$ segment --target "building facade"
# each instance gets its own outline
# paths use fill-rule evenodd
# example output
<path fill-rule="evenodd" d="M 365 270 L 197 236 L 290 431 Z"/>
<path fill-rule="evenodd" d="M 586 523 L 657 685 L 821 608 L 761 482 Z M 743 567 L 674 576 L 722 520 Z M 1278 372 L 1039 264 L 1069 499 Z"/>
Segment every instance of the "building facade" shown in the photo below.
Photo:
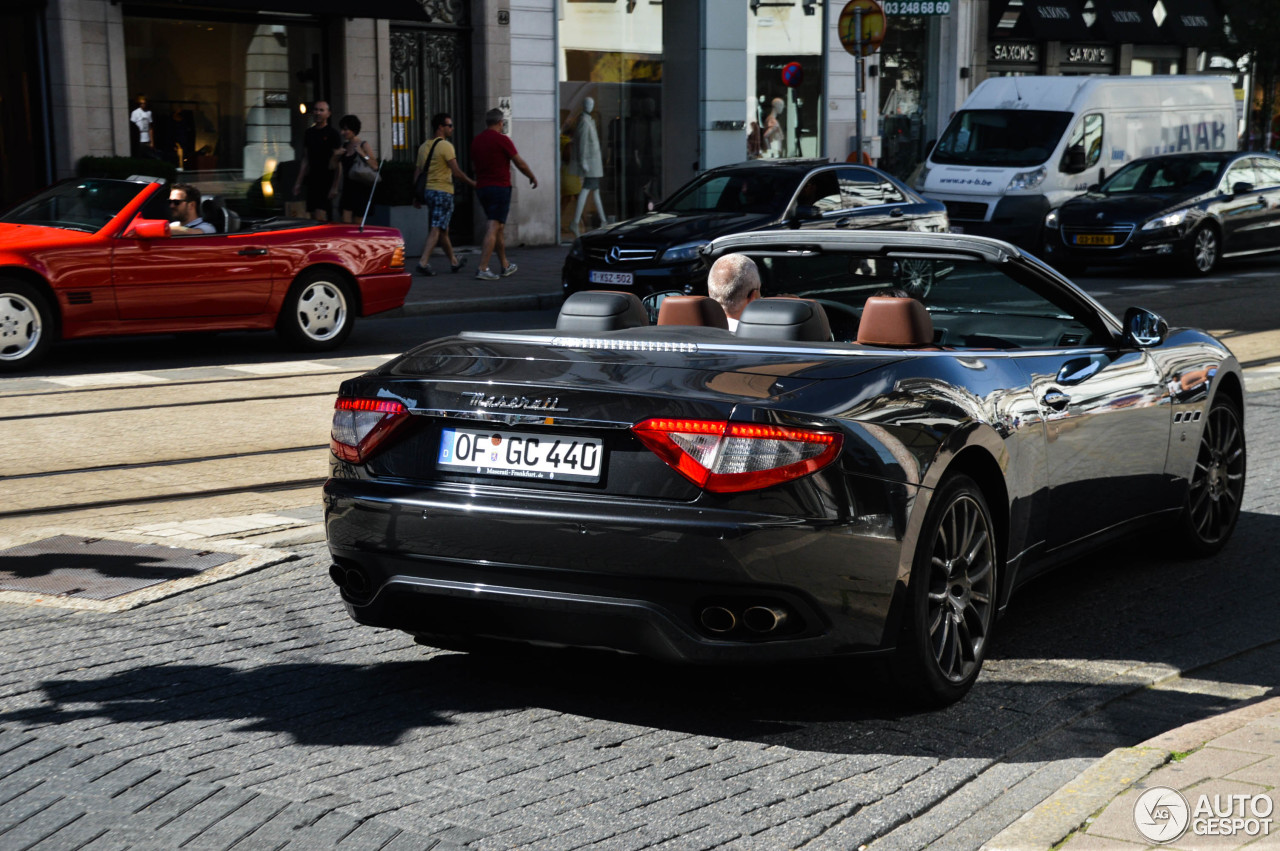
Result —
<path fill-rule="evenodd" d="M 518 178 L 508 239 L 516 244 L 549 244 L 605 222 L 637 215 L 705 168 L 755 157 L 851 158 L 859 150 L 890 173 L 907 176 L 973 87 L 988 75 L 1194 73 L 1213 71 L 1204 54 L 1223 24 L 1212 0 L 880 0 L 885 19 L 883 43 L 859 65 L 842 43 L 840 0 L 35 0 L 0 16 L 10 64 L 21 68 L 4 81 L 1 144 L 4 204 L 57 179 L 73 176 L 82 156 L 160 156 L 183 171 L 184 178 L 234 201 L 282 209 L 299 162 L 311 103 L 327 100 L 335 116 L 355 114 L 380 157 L 410 167 L 435 111 L 454 115 L 460 164 L 470 166 L 467 144 L 492 106 L 504 109 L 507 130 L 540 181 L 537 190 Z M 454 237 L 465 242 L 479 234 L 472 196 L 460 194 Z M 142 147 L 132 115 L 143 96 L 151 113 L 150 143 Z"/>

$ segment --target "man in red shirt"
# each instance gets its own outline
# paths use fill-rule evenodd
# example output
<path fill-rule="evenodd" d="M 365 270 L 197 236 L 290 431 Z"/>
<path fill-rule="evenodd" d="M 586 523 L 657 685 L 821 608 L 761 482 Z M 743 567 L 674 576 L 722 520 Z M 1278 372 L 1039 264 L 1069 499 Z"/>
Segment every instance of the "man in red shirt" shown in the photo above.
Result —
<path fill-rule="evenodd" d="M 471 155 L 476 173 L 476 192 L 487 219 L 487 229 L 483 240 L 477 279 L 494 281 L 517 272 L 517 265 L 508 262 L 505 250 L 504 228 L 510 207 L 512 189 L 510 167 L 511 162 L 529 179 L 532 188 L 537 188 L 537 181 L 530 168 L 520 156 L 510 138 L 502 133 L 503 112 L 499 109 L 491 109 L 486 114 L 486 129 L 476 136 L 471 143 Z M 496 248 L 502 275 L 490 271 L 488 267 L 491 255 Z"/>

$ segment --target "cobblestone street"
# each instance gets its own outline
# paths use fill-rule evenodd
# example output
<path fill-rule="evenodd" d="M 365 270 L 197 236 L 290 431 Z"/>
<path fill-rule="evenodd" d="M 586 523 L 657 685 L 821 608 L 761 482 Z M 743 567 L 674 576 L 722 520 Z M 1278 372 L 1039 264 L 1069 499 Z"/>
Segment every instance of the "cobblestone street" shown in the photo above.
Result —
<path fill-rule="evenodd" d="M 1250 395 L 1251 465 L 1245 512 L 1232 545 L 1212 561 L 1171 561 L 1143 542 L 1059 571 L 1020 593 L 1000 629 L 989 665 L 969 698 L 946 711 L 914 715 L 894 704 L 870 668 L 824 666 L 777 669 L 682 669 L 613 656 L 530 650 L 461 654 L 418 647 L 406 636 L 354 626 L 329 581 L 323 544 L 296 547 L 297 558 L 125 612 L 103 613 L 0 603 L 0 629 L 6 649 L 0 675 L 0 844 L 7 848 L 437 848 L 504 849 L 761 848 L 976 848 L 1106 752 L 1264 695 L 1280 681 L 1274 625 L 1280 586 L 1269 551 L 1277 533 L 1277 450 L 1264 436 L 1280 424 L 1280 392 Z"/>

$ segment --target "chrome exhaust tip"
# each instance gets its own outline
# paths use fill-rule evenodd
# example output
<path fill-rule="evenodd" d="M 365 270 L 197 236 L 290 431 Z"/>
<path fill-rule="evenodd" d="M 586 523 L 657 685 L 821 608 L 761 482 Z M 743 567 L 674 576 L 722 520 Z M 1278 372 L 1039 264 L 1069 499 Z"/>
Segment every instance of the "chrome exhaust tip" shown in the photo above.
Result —
<path fill-rule="evenodd" d="M 787 610 L 769 606 L 752 606 L 745 610 L 742 618 L 744 626 L 750 631 L 761 634 L 775 631 L 787 621 L 788 615 Z"/>
<path fill-rule="evenodd" d="M 712 633 L 723 634 L 731 631 L 737 625 L 737 617 L 729 609 L 719 606 L 710 606 L 703 609 L 700 615 L 700 621 L 703 627 Z"/>
<path fill-rule="evenodd" d="M 332 582 L 340 588 L 344 588 L 346 581 L 346 569 L 335 563 L 329 567 L 329 575 Z"/>

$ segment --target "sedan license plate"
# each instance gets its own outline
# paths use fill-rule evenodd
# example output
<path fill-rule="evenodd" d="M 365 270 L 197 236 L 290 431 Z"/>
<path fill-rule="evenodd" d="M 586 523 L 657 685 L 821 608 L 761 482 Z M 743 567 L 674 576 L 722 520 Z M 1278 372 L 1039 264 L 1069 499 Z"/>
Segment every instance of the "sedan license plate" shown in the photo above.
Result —
<path fill-rule="evenodd" d="M 603 454 L 602 441 L 596 438 L 574 437 L 553 434 L 446 428 L 442 432 L 437 462 L 437 469 L 482 475 L 571 482 L 598 482 L 601 475 Z"/>
<path fill-rule="evenodd" d="M 1074 243 L 1078 245 L 1096 245 L 1107 246 L 1116 244 L 1116 236 L 1113 234 L 1078 234 L 1074 236 Z"/>
<path fill-rule="evenodd" d="M 634 274 L 626 272 L 589 271 L 589 280 L 591 283 L 604 284 L 608 284 L 620 286 L 632 286 L 634 282 Z"/>

